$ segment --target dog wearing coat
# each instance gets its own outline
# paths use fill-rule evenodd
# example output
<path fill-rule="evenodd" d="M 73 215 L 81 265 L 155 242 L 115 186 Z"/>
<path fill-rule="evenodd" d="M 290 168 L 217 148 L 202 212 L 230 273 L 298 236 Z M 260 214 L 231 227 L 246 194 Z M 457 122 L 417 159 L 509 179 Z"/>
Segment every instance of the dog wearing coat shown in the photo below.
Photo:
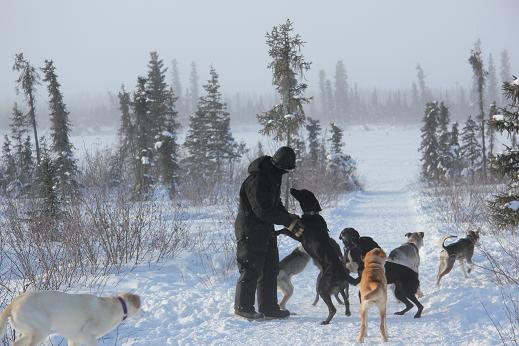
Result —
<path fill-rule="evenodd" d="M 383 340 L 386 342 L 388 338 L 386 323 L 387 285 L 384 266 L 387 257 L 383 250 L 376 248 L 366 254 L 364 261 L 364 270 L 363 270 L 360 284 L 361 304 L 360 308 L 361 322 L 361 326 L 358 341 L 362 344 L 367 333 L 367 323 L 368 319 L 367 315 L 369 307 L 374 305 L 378 308 L 380 317 L 380 329 Z"/>
<path fill-rule="evenodd" d="M 114 297 L 99 297 L 88 294 L 71 294 L 55 291 L 38 291 L 22 294 L 15 298 L 0 316 L 0 335 L 4 334 L 8 318 L 13 329 L 22 334 L 14 343 L 13 346 L 38 346 L 53 331 L 67 338 L 69 346 L 79 346 L 83 344 L 89 346 L 95 346 L 98 339 L 117 327 L 123 320 L 134 315 L 140 310 L 141 302 L 139 296 L 129 293 Z"/>

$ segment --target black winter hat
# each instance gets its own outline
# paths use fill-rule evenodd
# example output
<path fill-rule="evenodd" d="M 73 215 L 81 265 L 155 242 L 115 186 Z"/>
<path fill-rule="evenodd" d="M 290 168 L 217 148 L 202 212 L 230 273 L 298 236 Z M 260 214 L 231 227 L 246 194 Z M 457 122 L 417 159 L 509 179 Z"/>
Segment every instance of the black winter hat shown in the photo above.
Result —
<path fill-rule="evenodd" d="M 275 153 L 272 158 L 272 163 L 278 168 L 285 170 L 293 170 L 296 166 L 296 155 L 293 149 L 287 146 L 285 146 L 278 149 Z"/>

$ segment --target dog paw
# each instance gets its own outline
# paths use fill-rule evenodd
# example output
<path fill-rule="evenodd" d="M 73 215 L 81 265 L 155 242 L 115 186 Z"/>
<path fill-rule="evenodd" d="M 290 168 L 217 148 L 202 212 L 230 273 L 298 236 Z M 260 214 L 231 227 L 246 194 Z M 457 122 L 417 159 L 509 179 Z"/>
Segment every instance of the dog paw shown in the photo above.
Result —
<path fill-rule="evenodd" d="M 359 343 L 364 343 L 364 338 L 359 338 L 357 339 Z"/>
<path fill-rule="evenodd" d="M 327 325 L 330 323 L 327 321 L 323 321 L 322 320 L 321 325 Z"/>
<path fill-rule="evenodd" d="M 351 312 L 350 311 L 346 311 L 345 314 L 347 316 L 351 316 Z"/>
<path fill-rule="evenodd" d="M 396 315 L 403 315 L 406 313 L 403 311 L 399 311 L 394 313 Z"/>
<path fill-rule="evenodd" d="M 414 318 L 421 318 L 421 313 L 418 313 L 414 315 Z"/>

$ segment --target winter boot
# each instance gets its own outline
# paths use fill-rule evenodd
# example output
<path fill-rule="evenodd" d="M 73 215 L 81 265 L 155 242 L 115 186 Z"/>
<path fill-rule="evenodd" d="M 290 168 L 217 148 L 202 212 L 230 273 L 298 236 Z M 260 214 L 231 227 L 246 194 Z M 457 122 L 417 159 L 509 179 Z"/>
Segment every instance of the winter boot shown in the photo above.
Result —
<path fill-rule="evenodd" d="M 259 313 L 253 310 L 243 310 L 235 309 L 235 314 L 241 317 L 245 318 L 249 320 L 260 320 L 265 318 L 264 314 L 263 313 Z"/>
<path fill-rule="evenodd" d="M 288 310 L 280 309 L 273 309 L 275 310 L 263 311 L 261 312 L 265 315 L 265 319 L 282 319 L 287 318 L 290 316 L 290 312 Z"/>

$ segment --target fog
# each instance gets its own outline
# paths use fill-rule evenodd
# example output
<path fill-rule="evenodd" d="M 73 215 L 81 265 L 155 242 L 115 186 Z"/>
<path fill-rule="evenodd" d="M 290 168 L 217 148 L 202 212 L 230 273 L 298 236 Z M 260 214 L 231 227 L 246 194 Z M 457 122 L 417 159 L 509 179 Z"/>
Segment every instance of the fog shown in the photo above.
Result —
<path fill-rule="evenodd" d="M 9 109 L 16 98 L 14 87 L 15 73 L 11 70 L 15 53 L 22 52 L 37 67 L 47 58 L 54 59 L 66 102 L 83 97 L 116 93 L 122 83 L 133 89 L 137 76 L 145 74 L 150 51 L 157 50 L 168 67 L 172 59 L 177 59 L 183 83 L 186 87 L 191 60 L 197 62 L 200 81 L 206 81 L 210 63 L 214 65 L 219 74 L 224 93 L 270 93 L 272 88 L 264 33 L 289 18 L 295 23 L 295 30 L 307 42 L 303 52 L 308 60 L 313 62 L 308 78 L 311 92 L 316 88 L 318 70 L 323 69 L 332 78 L 336 61 L 343 59 L 350 83 L 357 83 L 363 87 L 408 88 L 416 77 L 415 64 L 420 63 L 426 73 L 428 85 L 438 88 L 470 83 L 472 72 L 467 60 L 476 39 L 481 38 L 485 60 L 491 52 L 498 66 L 500 52 L 508 48 L 513 69 L 519 67 L 519 19 L 519 0 L 467 0 L 329 1 L 279 1 L 275 0 L 251 1 L 236 0 L 216 1 L 157 1 L 100 0 L 78 1 L 2 0 L 0 11 L 0 110 Z M 42 85 L 39 91 L 40 99 L 46 95 Z"/>

